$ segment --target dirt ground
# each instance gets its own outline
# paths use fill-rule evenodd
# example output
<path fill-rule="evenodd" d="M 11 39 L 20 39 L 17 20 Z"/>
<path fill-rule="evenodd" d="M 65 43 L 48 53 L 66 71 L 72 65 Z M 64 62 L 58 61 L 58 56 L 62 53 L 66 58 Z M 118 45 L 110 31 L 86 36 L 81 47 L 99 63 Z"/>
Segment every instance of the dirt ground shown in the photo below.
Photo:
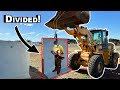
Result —
<path fill-rule="evenodd" d="M 87 68 L 81 67 L 77 72 L 73 71 L 71 71 L 63 75 L 58 76 L 56 79 L 93 79 L 88 75 L 87 70 Z M 34 67 L 35 72 L 38 71 L 42 72 L 40 71 L 42 71 L 42 66 L 41 68 L 42 65 L 41 52 L 42 54 L 40 46 L 37 46 L 38 49 L 40 53 L 39 54 L 31 53 L 30 54 L 30 66 L 32 67 L 32 71 Z M 117 69 L 118 70 L 112 70 L 106 69 L 104 74 L 102 78 L 100 79 L 120 79 L 120 64 Z M 79 47 L 77 45 L 73 44 L 68 44 L 68 54 L 74 51 L 75 50 L 79 50 Z M 116 46 L 116 52 L 119 52 L 120 54 L 120 46 Z M 30 72 L 31 75 L 33 75 L 33 72 Z"/>

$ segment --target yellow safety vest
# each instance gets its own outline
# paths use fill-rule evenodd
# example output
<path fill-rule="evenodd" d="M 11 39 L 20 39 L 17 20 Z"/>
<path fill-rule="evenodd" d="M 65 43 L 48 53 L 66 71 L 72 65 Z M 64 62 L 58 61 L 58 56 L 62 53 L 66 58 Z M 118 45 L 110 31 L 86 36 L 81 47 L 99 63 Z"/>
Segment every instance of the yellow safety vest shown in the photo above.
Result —
<path fill-rule="evenodd" d="M 53 47 L 53 50 L 56 51 L 60 51 L 60 53 L 64 53 L 64 50 L 62 46 L 60 45 L 56 46 L 58 47 Z"/>

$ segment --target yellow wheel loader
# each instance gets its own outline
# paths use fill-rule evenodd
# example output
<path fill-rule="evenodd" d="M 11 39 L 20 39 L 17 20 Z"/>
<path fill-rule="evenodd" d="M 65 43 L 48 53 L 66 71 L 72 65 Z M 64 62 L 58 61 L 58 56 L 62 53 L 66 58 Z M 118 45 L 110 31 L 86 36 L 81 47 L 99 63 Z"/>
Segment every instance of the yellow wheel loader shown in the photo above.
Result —
<path fill-rule="evenodd" d="M 81 49 L 70 54 L 68 58 L 69 60 L 69 65 L 73 70 L 77 70 L 79 69 L 81 65 L 85 67 L 88 67 L 88 71 L 89 75 L 95 78 L 100 78 L 104 73 L 105 67 L 107 68 L 116 69 L 118 65 L 118 61 L 119 55 L 117 52 L 113 52 L 115 51 L 115 46 L 113 43 L 109 42 L 108 37 L 108 32 L 107 30 L 97 29 L 89 30 L 85 27 L 79 25 L 82 24 L 89 23 L 90 13 L 89 11 L 58 11 L 55 17 L 50 20 L 50 21 L 46 23 L 46 27 L 47 26 L 54 29 L 65 30 L 68 34 L 73 36 L 76 40 L 78 45 L 80 48 Z"/>

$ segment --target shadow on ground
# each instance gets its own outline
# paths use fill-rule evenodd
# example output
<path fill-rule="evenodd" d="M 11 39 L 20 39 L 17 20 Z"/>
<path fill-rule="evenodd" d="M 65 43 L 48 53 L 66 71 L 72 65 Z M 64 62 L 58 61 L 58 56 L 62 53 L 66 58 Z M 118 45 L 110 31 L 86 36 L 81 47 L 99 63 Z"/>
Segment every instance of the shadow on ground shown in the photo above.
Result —
<path fill-rule="evenodd" d="M 42 73 L 37 69 L 31 66 L 29 68 L 29 72 L 31 79 L 48 79 L 48 77 Z"/>
<path fill-rule="evenodd" d="M 104 75 L 100 78 L 103 79 L 120 79 L 120 64 L 119 64 L 117 69 L 116 70 L 106 69 L 105 70 Z M 79 69 L 77 72 L 79 73 L 88 75 L 87 69 Z"/>
<path fill-rule="evenodd" d="M 87 70 L 88 69 L 84 70 L 86 69 L 79 69 L 77 72 L 79 73 L 88 75 Z"/>
<path fill-rule="evenodd" d="M 115 70 L 106 69 L 104 74 L 102 78 L 100 79 L 120 79 L 120 64 L 119 64 L 117 69 Z"/>
<path fill-rule="evenodd" d="M 105 71 L 103 77 L 100 79 L 120 79 L 120 64 L 119 64 L 117 69 L 115 70 L 105 69 Z M 30 67 L 30 72 L 29 72 L 32 80 L 33 79 L 47 79 L 49 78 L 45 75 L 41 73 L 35 68 L 31 66 Z M 79 69 L 77 72 L 79 73 L 88 75 L 87 69 Z M 68 77 L 68 79 L 72 79 L 70 78 Z"/>

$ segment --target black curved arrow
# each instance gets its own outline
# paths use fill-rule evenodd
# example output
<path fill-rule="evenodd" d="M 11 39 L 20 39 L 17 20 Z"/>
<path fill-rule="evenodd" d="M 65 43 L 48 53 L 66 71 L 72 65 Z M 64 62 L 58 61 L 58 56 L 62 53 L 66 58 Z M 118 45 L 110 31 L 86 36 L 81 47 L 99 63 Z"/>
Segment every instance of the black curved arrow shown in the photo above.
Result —
<path fill-rule="evenodd" d="M 19 31 L 17 26 L 15 26 L 15 30 L 18 36 L 23 43 L 29 48 L 28 51 L 31 52 L 39 53 L 39 52 L 34 45 L 32 46 L 29 45 L 22 37 Z"/>

